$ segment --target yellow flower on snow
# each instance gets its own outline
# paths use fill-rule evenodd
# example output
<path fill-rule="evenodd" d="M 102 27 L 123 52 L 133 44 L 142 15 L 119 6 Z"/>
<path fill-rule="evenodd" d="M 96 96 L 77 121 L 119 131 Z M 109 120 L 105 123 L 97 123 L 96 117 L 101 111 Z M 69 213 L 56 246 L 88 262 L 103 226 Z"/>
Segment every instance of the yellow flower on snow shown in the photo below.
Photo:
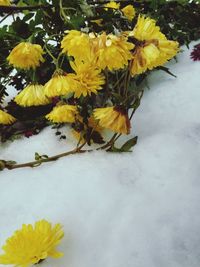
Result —
<path fill-rule="evenodd" d="M 0 110 L 0 124 L 8 125 L 11 124 L 17 120 L 11 115 L 6 112 L 5 112 L 2 110 Z"/>
<path fill-rule="evenodd" d="M 70 62 L 71 66 L 77 75 L 71 73 L 71 77 L 76 81 L 76 84 L 74 88 L 72 88 L 72 92 L 74 92 L 74 97 L 79 98 L 82 94 L 84 97 L 93 93 L 97 95 L 97 91 L 102 89 L 102 86 L 105 82 L 105 77 L 101 74 L 101 70 L 96 68 L 92 65 L 89 63 L 84 63 L 77 60 L 78 61 L 72 62 Z"/>
<path fill-rule="evenodd" d="M 11 5 L 10 0 L 0 0 L 0 6 L 10 6 Z"/>
<path fill-rule="evenodd" d="M 46 116 L 47 119 L 55 123 L 71 123 L 75 122 L 76 118 L 78 115 L 78 111 L 77 107 L 73 105 L 68 105 L 67 104 L 63 105 L 54 107 L 54 109 L 48 114 Z"/>
<path fill-rule="evenodd" d="M 51 97 L 60 96 L 65 95 L 69 93 L 71 88 L 75 86 L 74 83 L 73 79 L 69 78 L 72 76 L 70 75 L 66 75 L 54 74 L 52 78 L 45 84 L 44 93 L 46 96 Z"/>
<path fill-rule="evenodd" d="M 26 107 L 33 106 L 45 105 L 50 103 L 50 100 L 45 96 L 44 91 L 44 86 L 42 85 L 36 84 L 33 84 L 29 85 L 25 88 L 16 96 L 14 100 L 18 105 Z"/>
<path fill-rule="evenodd" d="M 63 39 L 61 43 L 62 52 L 65 53 L 66 53 L 70 56 L 72 56 L 76 59 L 83 60 L 89 60 L 91 56 L 90 42 L 89 37 L 88 35 L 80 31 L 74 30 L 69 30 L 71 31 L 67 31 L 67 34 Z"/>
<path fill-rule="evenodd" d="M 37 44 L 32 44 L 28 42 L 22 42 L 16 46 L 11 52 L 7 59 L 11 65 L 12 65 L 17 68 L 26 69 L 34 68 L 32 69 L 34 69 L 40 65 L 40 62 L 44 62 L 44 58 L 41 56 L 45 53 L 44 52 L 41 46 Z"/>
<path fill-rule="evenodd" d="M 107 67 L 110 71 L 119 69 L 124 68 L 124 66 L 128 65 L 128 60 L 130 60 L 132 56 L 130 50 L 134 48 L 134 44 L 127 42 L 127 38 L 123 36 L 116 36 L 112 34 L 110 34 L 106 35 L 106 33 L 102 33 L 102 34 L 96 37 L 90 39 L 93 44 L 93 50 L 96 57 L 96 63 L 99 68 L 104 69 Z"/>
<path fill-rule="evenodd" d="M 119 9 L 120 7 L 120 3 L 116 3 L 115 1 L 111 1 L 108 3 L 104 4 L 105 10 L 108 10 L 108 8 L 115 9 Z"/>
<path fill-rule="evenodd" d="M 109 129 L 117 133 L 124 134 L 129 134 L 130 132 L 130 123 L 127 112 L 126 112 L 120 107 L 107 107 L 105 108 L 96 108 L 94 111 L 93 115 L 96 120 L 99 120 L 99 125 L 104 128 Z"/>
<path fill-rule="evenodd" d="M 148 69 L 150 70 L 158 66 L 162 65 L 175 56 L 179 50 L 179 46 L 178 42 L 168 40 L 164 34 L 160 32 L 160 27 L 156 26 L 156 22 L 150 18 L 146 18 L 143 16 L 139 16 L 136 26 L 133 30 L 129 35 L 135 38 L 136 42 L 135 51 L 134 49 L 131 67 L 131 74 L 134 75 L 139 74 L 144 72 Z"/>
<path fill-rule="evenodd" d="M 45 220 L 37 221 L 34 226 L 30 224 L 26 225 L 24 224 L 21 229 L 16 231 L 11 237 L 7 239 L 6 244 L 1 248 L 4 250 L 4 254 L 0 256 L 0 264 L 13 265 L 21 267 L 27 267 L 36 264 L 41 260 L 43 260 L 49 257 L 55 258 L 59 258 L 63 256 L 63 254 L 57 251 L 56 252 L 56 247 L 60 242 L 64 235 L 64 233 L 60 224 L 57 224 L 53 227 L 50 223 Z"/>
<path fill-rule="evenodd" d="M 132 21 L 135 16 L 135 10 L 133 6 L 132 5 L 128 5 L 121 9 L 121 10 L 123 13 L 125 17 L 127 17 L 128 20 Z"/>

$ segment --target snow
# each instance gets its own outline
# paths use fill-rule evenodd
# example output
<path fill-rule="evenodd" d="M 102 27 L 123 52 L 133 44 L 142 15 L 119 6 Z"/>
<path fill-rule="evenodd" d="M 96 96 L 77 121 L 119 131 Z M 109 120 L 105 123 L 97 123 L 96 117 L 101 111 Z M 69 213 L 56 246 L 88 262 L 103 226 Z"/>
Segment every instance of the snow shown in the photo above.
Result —
<path fill-rule="evenodd" d="M 0 172 L 0 245 L 23 223 L 31 223 L 44 218 L 54 223 L 59 222 L 63 224 L 65 232 L 65 237 L 59 247 L 65 254 L 63 258 L 58 260 L 49 259 L 40 265 L 44 267 L 62 266 L 73 267 L 190 267 L 199 267 L 200 259 L 200 181 L 199 177 L 200 167 L 199 161 L 200 145 L 200 123 L 199 119 L 200 109 L 199 101 L 200 97 L 200 63 L 191 61 L 189 57 L 190 52 L 185 47 L 183 52 L 178 57 L 178 63 L 172 61 L 168 65 L 177 78 L 172 77 L 161 71 L 153 73 L 149 79 L 150 90 L 146 90 L 141 105 L 136 114 L 132 124 L 132 136 L 139 135 L 138 143 L 132 153 L 114 154 L 99 151 L 80 155 L 73 155 L 33 169 L 20 169 Z M 10 144 L 1 145 L 0 158 L 9 159 L 14 159 L 20 162 L 33 159 L 35 152 L 51 155 L 65 151 L 73 146 L 70 138 L 59 142 L 51 129 L 45 129 L 40 135 L 27 139 L 22 139 Z"/>

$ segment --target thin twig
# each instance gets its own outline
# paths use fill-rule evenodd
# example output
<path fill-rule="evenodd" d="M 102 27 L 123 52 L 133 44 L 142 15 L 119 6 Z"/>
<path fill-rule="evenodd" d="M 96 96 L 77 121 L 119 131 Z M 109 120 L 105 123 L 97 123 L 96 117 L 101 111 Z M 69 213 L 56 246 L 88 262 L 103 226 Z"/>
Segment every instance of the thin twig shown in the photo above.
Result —
<path fill-rule="evenodd" d="M 82 145 L 70 151 L 59 154 L 54 156 L 33 161 L 20 164 L 5 164 L 5 168 L 11 170 L 19 168 L 23 168 L 28 167 L 33 168 L 39 166 L 44 163 L 48 162 L 55 161 L 60 158 L 75 154 L 87 152 L 87 150 L 82 150 L 83 146 L 87 143 L 83 143 Z"/>

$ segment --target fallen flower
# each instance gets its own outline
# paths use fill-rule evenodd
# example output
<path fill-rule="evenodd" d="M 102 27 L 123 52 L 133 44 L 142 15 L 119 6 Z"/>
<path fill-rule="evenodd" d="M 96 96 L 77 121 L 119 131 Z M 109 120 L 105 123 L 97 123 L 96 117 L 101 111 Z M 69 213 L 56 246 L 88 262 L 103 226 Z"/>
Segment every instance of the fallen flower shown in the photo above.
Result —
<path fill-rule="evenodd" d="M 42 260 L 46 259 L 47 257 L 58 258 L 64 255 L 60 252 L 56 251 L 56 247 L 60 242 L 64 235 L 61 224 L 57 224 L 52 228 L 52 224 L 45 220 L 40 221 L 36 222 L 34 226 L 30 224 L 27 225 L 23 224 L 22 228 L 14 232 L 13 236 L 7 239 L 6 244 L 2 247 L 4 254 L 0 256 L 0 264 L 11 265 L 22 267 L 27 267 L 38 263 Z"/>

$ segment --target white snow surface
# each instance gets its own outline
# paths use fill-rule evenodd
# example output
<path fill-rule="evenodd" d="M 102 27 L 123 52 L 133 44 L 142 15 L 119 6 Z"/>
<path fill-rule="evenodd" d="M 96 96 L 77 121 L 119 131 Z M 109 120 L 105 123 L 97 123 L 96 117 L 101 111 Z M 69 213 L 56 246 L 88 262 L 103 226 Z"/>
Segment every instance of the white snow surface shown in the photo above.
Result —
<path fill-rule="evenodd" d="M 44 267 L 182 267 L 200 267 L 200 166 L 199 162 L 200 148 L 200 62 L 193 62 L 189 57 L 190 51 L 183 47 L 184 51 L 178 57 L 178 63 L 171 61 L 168 65 L 177 78 L 172 77 L 161 71 L 154 72 L 149 79 L 150 90 L 146 90 L 140 107 L 137 111 L 133 120 L 131 137 L 136 135 L 140 138 L 132 153 L 113 154 L 102 151 L 70 156 L 55 162 L 46 164 L 34 169 L 19 169 L 11 171 L 6 170 L 0 173 L 0 245 L 4 244 L 5 240 L 24 223 L 32 223 L 43 218 L 55 223 L 59 222 L 64 226 L 65 236 L 59 248 L 64 253 L 64 257 L 57 260 L 49 258 L 40 265 Z M 53 155 L 67 150 L 75 144 L 69 139 L 59 142 L 51 128 L 45 130 L 40 134 L 29 139 L 25 138 L 0 147 L 0 158 L 11 159 L 21 162 L 33 159 L 35 153 Z"/>

